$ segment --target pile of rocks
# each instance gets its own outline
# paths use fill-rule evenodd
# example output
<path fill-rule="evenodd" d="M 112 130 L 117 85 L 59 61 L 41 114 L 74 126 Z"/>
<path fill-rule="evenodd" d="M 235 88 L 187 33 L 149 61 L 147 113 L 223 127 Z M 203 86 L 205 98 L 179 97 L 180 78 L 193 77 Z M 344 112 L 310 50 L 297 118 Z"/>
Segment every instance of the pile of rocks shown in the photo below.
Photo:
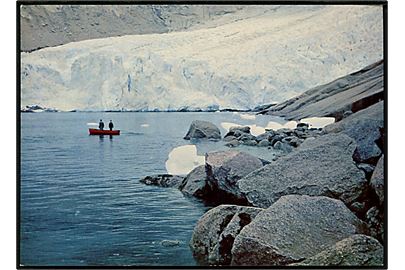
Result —
<path fill-rule="evenodd" d="M 383 247 L 377 240 L 363 234 L 367 233 L 365 224 L 348 209 L 342 201 L 322 196 L 288 195 L 279 199 L 276 203 L 265 209 L 261 208 L 230 205 L 221 205 L 209 211 L 198 221 L 191 238 L 190 245 L 196 258 L 203 263 L 213 265 L 255 266 L 271 266 L 290 265 L 296 263 L 303 265 L 320 266 L 339 266 L 344 265 L 381 266 L 383 262 Z M 348 250 L 343 250 L 346 246 Z"/>
<path fill-rule="evenodd" d="M 244 152 L 235 151 L 218 151 L 205 154 L 205 164 L 195 168 L 185 177 L 167 174 L 147 176 L 139 181 L 148 185 L 154 185 L 162 187 L 170 187 L 177 188 L 186 195 L 193 196 L 204 200 L 210 203 L 219 204 L 224 202 L 245 205 L 249 204 L 246 199 L 246 196 L 239 191 L 238 182 L 252 172 L 270 163 L 269 162 Z"/>
<path fill-rule="evenodd" d="M 307 138 L 320 136 L 322 133 L 322 129 L 314 128 L 309 128 L 309 125 L 305 123 L 299 123 L 295 129 L 289 129 L 285 128 L 277 130 L 266 129 L 265 133 L 255 136 L 250 133 L 250 127 L 246 126 L 240 127 L 231 127 L 226 135 L 225 135 L 223 140 L 227 142 L 225 145 L 229 147 L 236 147 L 242 144 L 243 145 L 264 147 L 273 148 L 288 153 L 301 144 Z"/>
<path fill-rule="evenodd" d="M 249 127 L 231 127 L 224 139 L 232 147 L 242 144 L 267 147 L 281 150 L 285 153 L 270 163 L 246 153 L 232 150 L 210 153 L 205 155 L 205 164 L 196 168 L 184 178 L 163 176 L 143 181 L 156 185 L 177 187 L 185 194 L 204 199 L 218 205 L 200 218 L 194 230 L 190 243 L 194 256 L 203 264 L 216 265 L 257 266 L 384 266 L 384 188 L 386 179 L 384 173 L 384 134 L 383 101 L 353 114 L 336 123 L 326 126 L 323 130 L 311 129 L 305 124 L 300 124 L 294 129 L 269 130 L 258 136 L 252 136 Z"/>

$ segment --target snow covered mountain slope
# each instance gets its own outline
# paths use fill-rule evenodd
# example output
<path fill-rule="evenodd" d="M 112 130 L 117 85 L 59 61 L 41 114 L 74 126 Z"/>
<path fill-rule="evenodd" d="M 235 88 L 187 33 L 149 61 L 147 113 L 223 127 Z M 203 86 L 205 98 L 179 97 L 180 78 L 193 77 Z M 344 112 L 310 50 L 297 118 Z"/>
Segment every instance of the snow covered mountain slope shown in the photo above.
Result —
<path fill-rule="evenodd" d="M 265 5 L 268 10 L 262 14 L 215 27 L 159 34 L 134 35 L 75 42 L 60 46 L 21 54 L 21 106 L 33 104 L 65 110 L 174 110 L 182 108 L 225 108 L 248 109 L 261 104 L 280 102 L 297 95 L 317 85 L 324 84 L 377 61 L 383 57 L 382 8 L 378 6 L 283 6 L 276 9 Z"/>

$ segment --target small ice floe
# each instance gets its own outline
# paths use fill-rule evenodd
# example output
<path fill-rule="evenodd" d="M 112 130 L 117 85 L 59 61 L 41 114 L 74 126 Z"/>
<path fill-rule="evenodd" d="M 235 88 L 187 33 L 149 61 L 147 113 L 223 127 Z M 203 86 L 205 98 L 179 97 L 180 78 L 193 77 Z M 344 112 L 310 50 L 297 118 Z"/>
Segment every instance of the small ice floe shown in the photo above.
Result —
<path fill-rule="evenodd" d="M 251 134 L 255 136 L 257 136 L 261 134 L 265 133 L 265 128 L 260 126 L 254 125 L 249 125 Z"/>
<path fill-rule="evenodd" d="M 326 126 L 335 122 L 335 118 L 333 117 L 313 117 L 309 118 L 305 118 L 300 120 L 301 123 L 307 123 L 309 126 L 309 128 L 323 128 Z"/>
<path fill-rule="evenodd" d="M 141 127 L 149 127 L 149 124 L 148 124 L 144 123 L 146 124 L 141 124 Z"/>
<path fill-rule="evenodd" d="M 195 168 L 205 163 L 205 156 L 197 156 L 197 149 L 195 145 L 184 145 L 174 148 L 169 154 L 168 159 L 165 164 L 168 173 L 174 175 L 185 175 Z"/>
<path fill-rule="evenodd" d="M 239 114 L 239 115 L 241 119 L 250 120 L 255 120 L 256 118 L 256 116 L 251 114 Z"/>
<path fill-rule="evenodd" d="M 86 124 L 89 126 L 98 126 L 98 123 L 94 123 L 91 122 Z"/>
<path fill-rule="evenodd" d="M 268 129 L 277 130 L 285 128 L 291 129 L 295 129 L 297 125 L 297 122 L 295 121 L 290 121 L 284 124 L 281 124 L 277 122 L 269 121 L 266 127 L 266 129 Z"/>
<path fill-rule="evenodd" d="M 78 209 L 77 212 L 76 210 L 74 215 L 77 216 L 81 213 L 80 212 Z"/>

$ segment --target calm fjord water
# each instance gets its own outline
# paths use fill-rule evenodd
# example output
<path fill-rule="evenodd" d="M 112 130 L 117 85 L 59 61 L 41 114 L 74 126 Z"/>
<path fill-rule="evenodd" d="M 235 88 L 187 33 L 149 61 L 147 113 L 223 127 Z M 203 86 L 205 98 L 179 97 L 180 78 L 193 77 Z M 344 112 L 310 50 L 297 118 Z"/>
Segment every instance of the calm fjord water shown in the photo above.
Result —
<path fill-rule="evenodd" d="M 146 266 L 171 265 L 196 265 L 188 245 L 195 223 L 209 209 L 199 201 L 184 196 L 176 189 L 153 187 L 139 183 L 139 179 L 147 175 L 166 173 L 165 164 L 169 153 L 173 148 L 191 143 L 182 139 L 192 121 L 196 119 L 211 121 L 218 126 L 223 122 L 229 122 L 243 124 L 253 124 L 252 120 L 242 119 L 236 114 L 230 113 L 36 113 L 21 115 L 21 186 L 20 201 L 21 209 L 20 260 L 23 265 L 59 266 L 104 265 L 142 265 Z M 102 118 L 106 124 L 112 118 L 116 128 L 121 130 L 121 135 L 116 137 L 88 136 L 87 123 L 97 121 Z M 223 142 L 206 142 L 197 144 L 198 154 L 202 155 L 208 151 L 224 149 Z M 166 247 L 161 244 L 162 240 L 179 240 L 181 245 Z M 265 159 L 268 149 L 250 148 Z M 268 117 L 255 119 L 265 125 Z M 223 135 L 225 130 L 221 128 Z"/>

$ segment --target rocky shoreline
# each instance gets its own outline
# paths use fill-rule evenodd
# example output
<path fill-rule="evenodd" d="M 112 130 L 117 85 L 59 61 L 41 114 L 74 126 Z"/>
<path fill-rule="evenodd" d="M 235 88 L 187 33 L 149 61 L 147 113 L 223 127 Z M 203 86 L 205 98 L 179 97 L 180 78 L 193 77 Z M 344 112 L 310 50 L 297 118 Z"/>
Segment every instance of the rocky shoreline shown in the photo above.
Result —
<path fill-rule="evenodd" d="M 266 129 L 265 133 L 255 136 L 251 134 L 249 127 L 231 127 L 222 139 L 219 129 L 211 123 L 202 121 L 193 121 L 185 138 L 191 140 L 223 140 L 226 145 L 232 148 L 228 151 L 210 152 L 205 155 L 205 164 L 194 169 L 186 177 L 172 176 L 154 176 L 154 180 L 142 179 L 143 183 L 177 188 L 186 195 L 199 198 L 216 206 L 203 215 L 196 225 L 190 242 L 190 246 L 196 259 L 202 264 L 214 265 L 255 266 L 384 266 L 384 185 L 386 180 L 384 174 L 384 100 L 363 98 L 370 95 L 363 91 L 358 100 L 350 98 L 351 106 L 344 106 L 345 113 L 337 107 L 337 112 L 326 115 L 339 115 L 336 122 L 321 129 L 310 128 L 307 124 L 301 123 L 294 129 Z M 239 145 L 268 148 L 277 151 L 276 158 L 267 161 L 234 149 Z M 357 82 L 357 76 L 367 77 L 369 72 L 382 67 L 380 63 L 353 75 L 351 83 Z M 334 95 L 323 97 L 329 99 L 342 92 L 337 90 Z M 376 93 L 375 88 L 368 88 L 372 95 Z M 296 99 L 285 104 L 298 103 Z M 339 80 L 333 84 L 341 87 Z M 361 110 L 357 105 L 363 100 Z M 308 111 L 304 105 L 299 110 Z M 317 91 L 311 90 L 304 97 Z M 289 110 L 287 105 L 283 110 Z"/>

